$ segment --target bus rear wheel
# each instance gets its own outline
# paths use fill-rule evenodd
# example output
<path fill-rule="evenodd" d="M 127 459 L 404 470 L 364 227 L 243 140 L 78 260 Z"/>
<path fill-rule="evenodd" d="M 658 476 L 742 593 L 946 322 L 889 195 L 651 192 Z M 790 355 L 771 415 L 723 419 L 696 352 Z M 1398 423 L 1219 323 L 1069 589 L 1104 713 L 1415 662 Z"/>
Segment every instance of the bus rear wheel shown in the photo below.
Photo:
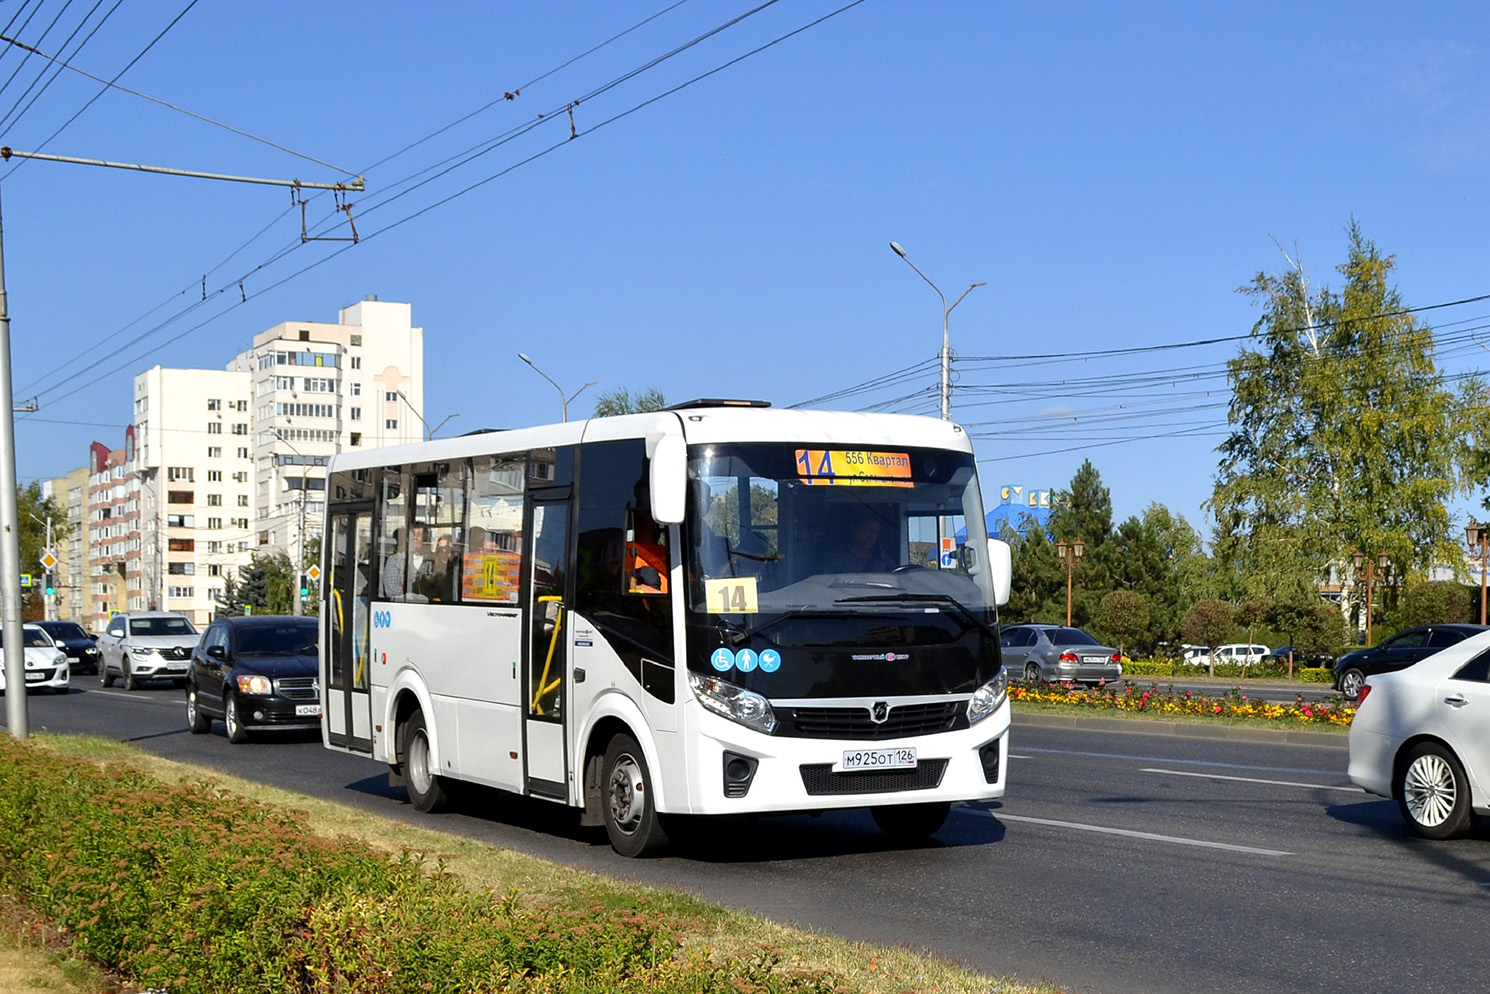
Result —
<path fill-rule="evenodd" d="M 950 811 L 950 802 L 933 802 L 915 804 L 882 806 L 871 809 L 872 817 L 883 834 L 895 841 L 907 843 L 924 841 L 942 827 Z"/>
<path fill-rule="evenodd" d="M 421 711 L 416 711 L 405 724 L 401 755 L 409 800 L 415 809 L 424 813 L 437 812 L 446 806 L 447 796 L 441 779 L 433 770 L 431 764 L 431 751 L 425 718 Z"/>
<path fill-rule="evenodd" d="M 666 848 L 669 841 L 654 802 L 653 785 L 643 752 L 633 737 L 619 733 L 609 743 L 603 760 L 602 789 L 605 824 L 613 849 L 622 856 L 635 857 L 657 854 Z"/>

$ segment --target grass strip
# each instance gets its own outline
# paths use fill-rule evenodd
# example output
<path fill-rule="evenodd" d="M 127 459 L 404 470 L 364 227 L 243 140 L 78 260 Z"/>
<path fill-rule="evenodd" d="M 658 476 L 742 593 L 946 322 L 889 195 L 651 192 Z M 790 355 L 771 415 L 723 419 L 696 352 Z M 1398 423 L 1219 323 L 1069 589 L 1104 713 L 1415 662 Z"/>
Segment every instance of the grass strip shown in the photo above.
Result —
<path fill-rule="evenodd" d="M 12 795 L 81 794 L 80 783 L 99 776 L 128 785 L 128 796 L 110 798 L 129 833 L 142 833 L 147 862 L 160 860 L 172 849 L 207 851 L 202 841 L 215 837 L 234 859 L 188 856 L 193 884 L 152 862 L 148 880 L 119 833 L 73 816 L 53 832 L 43 863 L 56 877 L 58 854 L 80 848 L 65 841 L 73 834 L 94 839 L 81 848 L 109 855 L 96 861 L 103 890 L 129 883 L 130 899 L 101 898 L 90 888 L 85 905 L 130 911 L 127 926 L 112 925 L 110 946 L 71 904 L 43 909 L 94 960 L 145 982 L 159 981 L 174 992 L 480 990 L 579 992 L 641 987 L 655 994 L 825 994 L 830 991 L 1048 994 L 1059 988 L 980 975 L 933 955 L 849 942 L 729 911 L 685 895 L 627 884 L 471 840 L 394 822 L 351 808 L 150 756 L 134 747 L 90 736 L 42 736 L 21 747 L 0 748 L 0 832 L 14 836 Z M 40 875 L 16 871 L 27 850 L 12 838 L 0 845 L 0 882 L 32 902 L 49 891 Z M 184 922 L 166 906 L 192 887 L 199 918 Z M 245 849 L 265 834 L 299 843 L 244 859 Z M 294 854 L 308 848 L 332 854 L 335 867 L 306 868 Z M 180 822 L 168 844 L 143 827 L 163 818 Z M 188 937 L 186 957 L 160 947 L 171 936 Z M 65 815 L 44 802 L 28 816 L 33 822 Z M 222 923 L 200 921 L 209 905 Z M 228 836 L 213 834 L 230 821 Z M 243 879 L 266 881 L 245 889 Z"/>

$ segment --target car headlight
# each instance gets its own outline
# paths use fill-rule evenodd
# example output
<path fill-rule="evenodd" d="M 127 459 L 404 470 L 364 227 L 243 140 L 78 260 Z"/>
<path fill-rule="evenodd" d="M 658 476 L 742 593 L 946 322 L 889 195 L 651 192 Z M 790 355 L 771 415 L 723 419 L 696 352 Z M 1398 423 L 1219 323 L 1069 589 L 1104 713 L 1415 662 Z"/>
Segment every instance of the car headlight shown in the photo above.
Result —
<path fill-rule="evenodd" d="M 258 675 L 237 675 L 236 680 L 238 689 L 241 693 L 263 695 L 269 695 L 273 693 L 272 681 L 266 677 Z"/>
<path fill-rule="evenodd" d="M 698 700 L 708 709 L 740 724 L 771 734 L 776 724 L 776 719 L 768 701 L 762 696 L 724 681 L 716 677 L 689 673 L 690 686 Z"/>
<path fill-rule="evenodd" d="M 95 647 L 88 647 L 83 650 L 83 654 L 88 656 L 92 656 L 97 655 L 99 650 Z"/>
<path fill-rule="evenodd" d="M 59 651 L 55 654 L 53 665 L 56 666 L 64 666 L 67 662 L 67 655 L 63 652 Z"/>
<path fill-rule="evenodd" d="M 148 656 L 154 651 L 152 648 L 144 646 L 133 646 L 129 648 L 129 652 L 133 655 L 138 656 Z"/>
<path fill-rule="evenodd" d="M 1005 668 L 1001 665 L 994 678 L 977 689 L 969 701 L 967 709 L 969 724 L 975 724 L 995 712 L 1007 699 L 1008 676 Z"/>

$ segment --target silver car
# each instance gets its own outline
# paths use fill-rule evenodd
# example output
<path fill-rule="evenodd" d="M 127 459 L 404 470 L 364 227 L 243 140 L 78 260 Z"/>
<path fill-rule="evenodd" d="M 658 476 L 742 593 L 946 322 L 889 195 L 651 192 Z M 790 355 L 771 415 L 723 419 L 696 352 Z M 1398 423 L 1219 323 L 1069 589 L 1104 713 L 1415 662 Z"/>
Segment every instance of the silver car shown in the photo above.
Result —
<path fill-rule="evenodd" d="M 1011 674 L 1021 674 L 1027 683 L 1083 683 L 1092 684 L 1115 681 L 1122 676 L 1121 655 L 1117 649 L 1103 645 L 1079 628 L 1042 624 L 1010 625 L 1001 630 L 1000 641 L 1004 665 Z"/>
<path fill-rule="evenodd" d="M 116 678 L 122 680 L 125 690 L 135 690 L 140 681 L 169 679 L 183 687 L 190 668 L 191 653 L 200 640 L 200 635 L 185 615 L 171 612 L 131 612 L 114 616 L 98 641 L 100 682 L 103 687 L 112 687 Z"/>

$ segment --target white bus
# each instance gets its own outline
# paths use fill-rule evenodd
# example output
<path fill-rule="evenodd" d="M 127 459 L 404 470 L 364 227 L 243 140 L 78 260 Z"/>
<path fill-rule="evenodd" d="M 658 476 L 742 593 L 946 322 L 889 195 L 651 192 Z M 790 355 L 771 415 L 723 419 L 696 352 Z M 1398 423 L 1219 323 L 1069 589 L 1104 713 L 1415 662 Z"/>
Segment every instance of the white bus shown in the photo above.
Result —
<path fill-rule="evenodd" d="M 941 827 L 952 803 L 1003 796 L 1010 713 L 997 633 L 997 606 L 1008 601 L 1009 546 L 988 538 L 970 441 L 955 424 L 927 418 L 767 409 L 761 402 L 696 401 L 663 411 L 467 436 L 335 456 L 328 470 L 322 621 L 323 740 L 327 747 L 384 761 L 421 812 L 441 807 L 451 781 L 468 781 L 580 808 L 582 824 L 604 825 L 617 852 L 634 857 L 663 849 L 676 817 L 868 807 L 883 831 L 902 838 L 926 837 Z"/>

